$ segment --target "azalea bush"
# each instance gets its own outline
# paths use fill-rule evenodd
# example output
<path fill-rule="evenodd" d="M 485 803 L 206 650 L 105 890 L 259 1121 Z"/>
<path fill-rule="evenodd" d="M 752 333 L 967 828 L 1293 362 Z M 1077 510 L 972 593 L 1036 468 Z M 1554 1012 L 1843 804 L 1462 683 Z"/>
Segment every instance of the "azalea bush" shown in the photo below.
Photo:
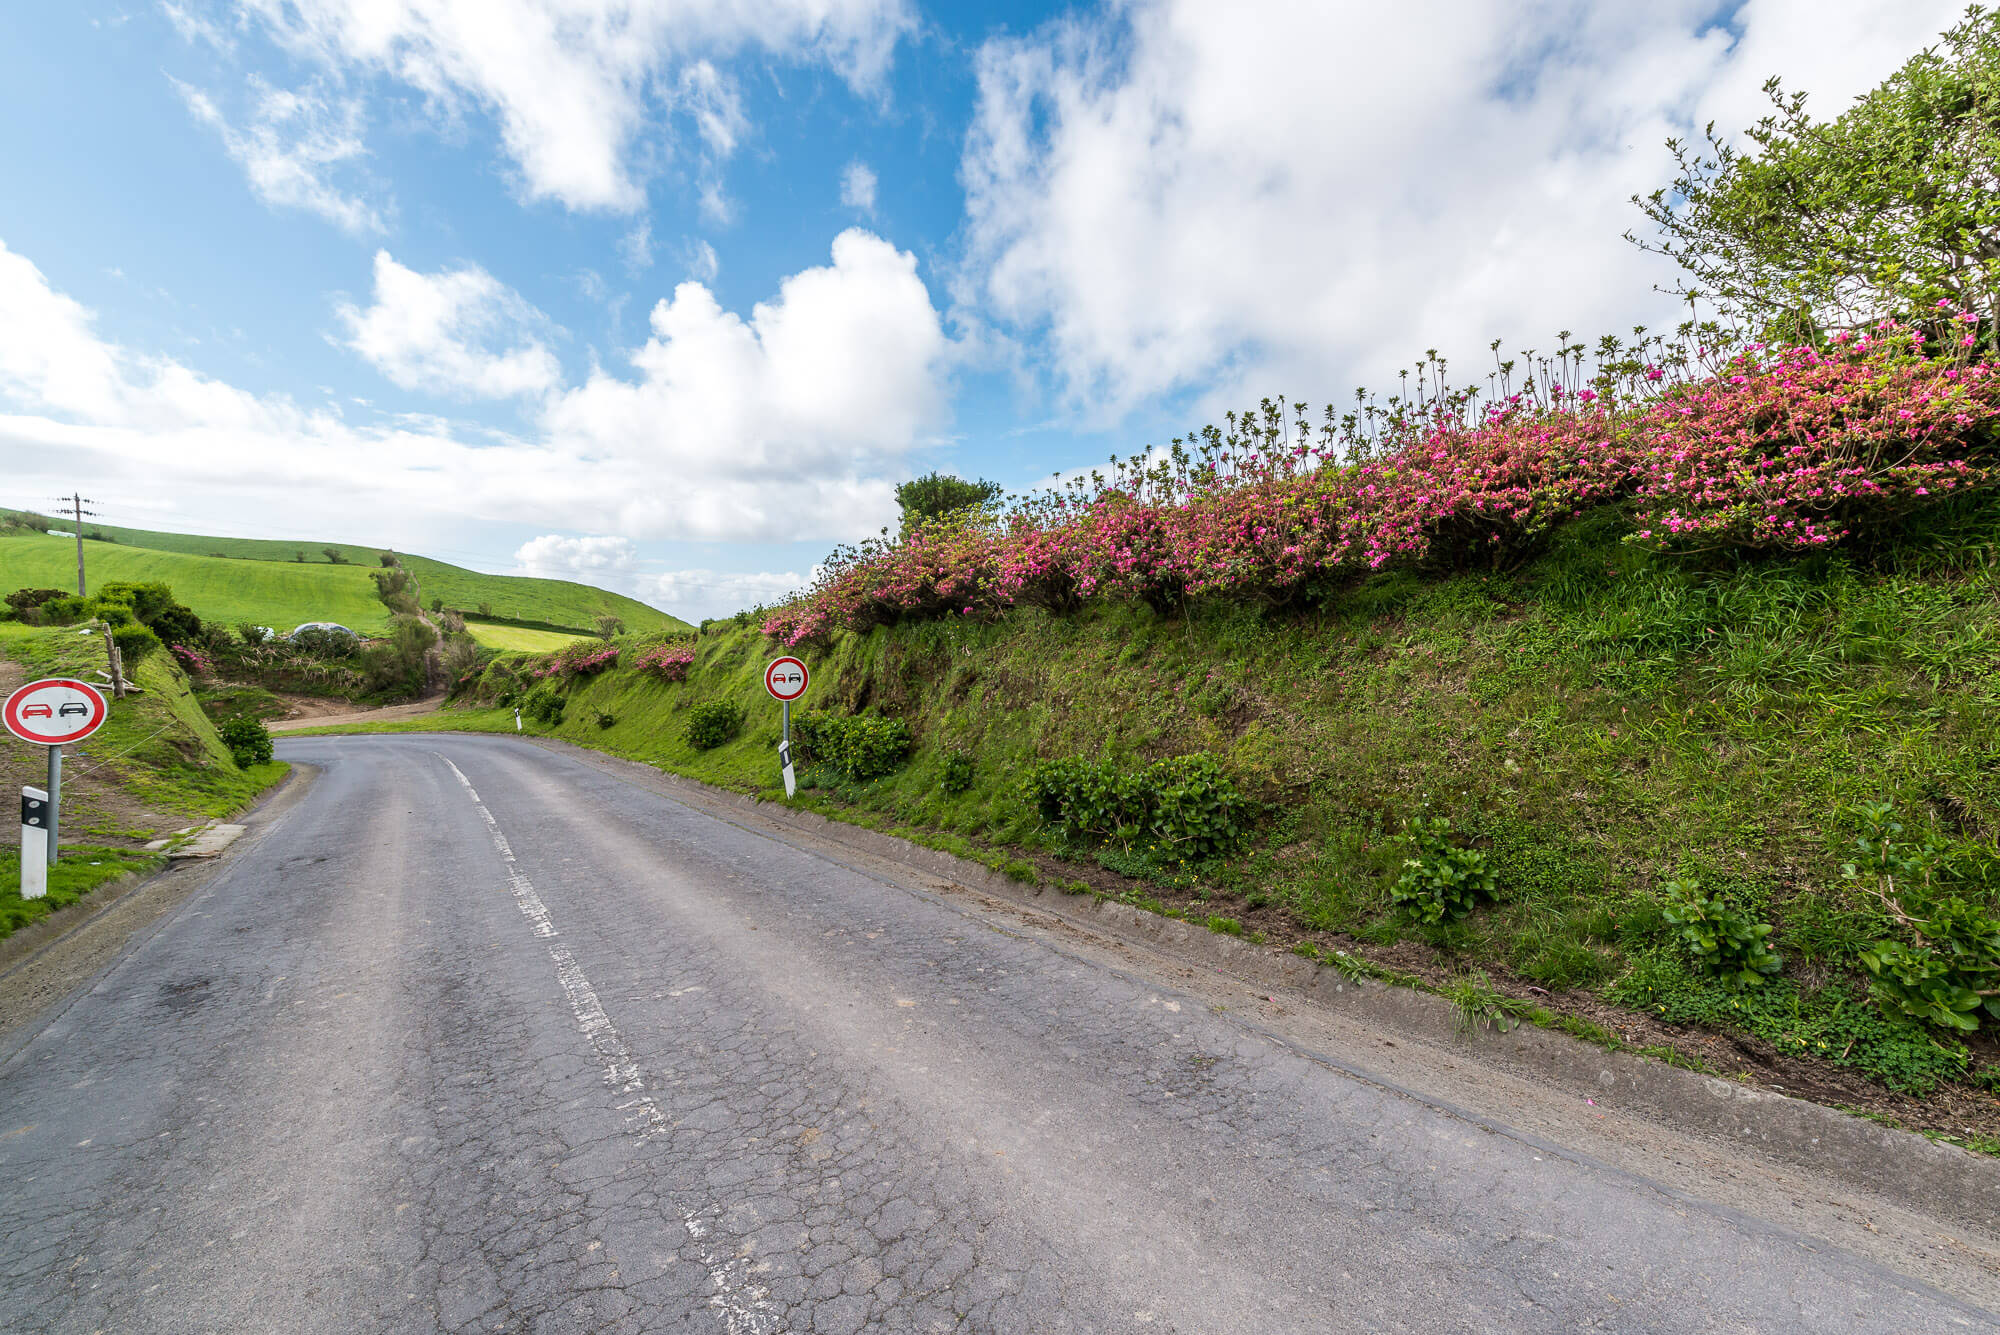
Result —
<path fill-rule="evenodd" d="M 190 676 L 207 677 L 213 675 L 215 665 L 212 657 L 197 647 L 176 643 L 168 646 L 173 657 Z"/>
<path fill-rule="evenodd" d="M 684 682 L 695 659 L 695 650 L 691 644 L 667 644 L 646 649 L 635 655 L 630 666 L 663 682 Z"/>
<path fill-rule="evenodd" d="M 617 646 L 580 639 L 543 658 L 531 671 L 532 676 L 539 679 L 555 677 L 576 677 L 594 675 L 617 665 L 621 652 Z"/>
<path fill-rule="evenodd" d="M 1976 317 L 1947 306 L 1925 331 L 1886 321 L 1809 346 L 1747 345 L 1728 357 L 1716 350 L 1728 337 L 1714 326 L 1682 326 L 1682 343 L 1600 344 L 1597 374 L 1582 374 L 1582 345 L 1566 343 L 1514 386 L 1514 361 L 1496 361 L 1490 403 L 1472 389 L 1445 389 L 1443 362 L 1422 366 L 1418 393 L 1312 424 L 1292 404 L 1269 404 L 1065 488 L 1020 500 L 998 518 L 971 512 L 835 551 L 810 591 L 764 618 L 763 630 L 790 647 L 910 619 L 993 619 L 1020 605 L 1067 612 L 1091 597 L 1139 600 L 1165 612 L 1202 597 L 1276 605 L 1321 599 L 1368 572 L 1397 568 L 1442 570 L 1513 565 L 1541 548 L 1552 529 L 1600 505 L 1621 504 L 1634 516 L 1631 540 L 1674 551 L 1798 552 L 1881 536 L 1919 509 L 1993 481 L 2000 410 L 2000 363 L 1975 360 Z"/>

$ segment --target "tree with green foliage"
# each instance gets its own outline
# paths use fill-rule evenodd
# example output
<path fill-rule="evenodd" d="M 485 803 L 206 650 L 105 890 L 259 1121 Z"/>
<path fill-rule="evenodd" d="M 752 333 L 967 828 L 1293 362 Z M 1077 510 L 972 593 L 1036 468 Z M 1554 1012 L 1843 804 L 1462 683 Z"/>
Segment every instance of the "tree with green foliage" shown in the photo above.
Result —
<path fill-rule="evenodd" d="M 599 637 L 607 641 L 625 630 L 625 622 L 620 618 L 609 613 L 597 615 L 594 622 L 596 632 Z"/>
<path fill-rule="evenodd" d="M 1914 324 L 1933 318 L 1940 301 L 1980 314 L 2000 349 L 2000 61 L 2000 15 L 1974 5 L 1960 23 L 1832 121 L 1816 121 L 1805 109 L 1805 93 L 1786 94 L 1776 76 L 1764 85 L 1775 110 L 1744 133 L 1754 147 L 1738 149 L 1706 126 L 1704 147 L 1668 140 L 1679 173 L 1672 186 L 1632 200 L 1659 229 L 1657 241 L 1627 240 L 1679 263 L 1689 276 L 1676 289 L 1682 296 L 1710 301 L 1770 339 L 1795 340 L 1892 316 Z"/>
<path fill-rule="evenodd" d="M 988 505 L 1000 498 L 1004 491 L 1000 484 L 985 480 L 970 482 L 951 474 L 935 471 L 898 484 L 894 494 L 901 509 L 901 534 L 906 537 L 923 524 L 945 520 Z"/>

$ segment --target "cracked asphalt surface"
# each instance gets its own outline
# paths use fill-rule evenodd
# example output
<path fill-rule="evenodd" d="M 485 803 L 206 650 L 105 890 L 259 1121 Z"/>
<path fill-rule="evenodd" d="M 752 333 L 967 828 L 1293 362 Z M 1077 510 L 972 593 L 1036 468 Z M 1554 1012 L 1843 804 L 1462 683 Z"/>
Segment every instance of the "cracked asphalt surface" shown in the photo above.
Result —
<path fill-rule="evenodd" d="M 280 754 L 322 769 L 312 789 L 0 1066 L 0 1329 L 11 1331 L 677 1331 L 741 1334 L 862 1331 L 1521 1331 L 1932 1332 L 2000 1329 L 1994 1316 L 1861 1257 L 1342 1071 L 1171 986 L 997 926 L 944 901 L 514 739 L 412 735 L 287 740 Z"/>

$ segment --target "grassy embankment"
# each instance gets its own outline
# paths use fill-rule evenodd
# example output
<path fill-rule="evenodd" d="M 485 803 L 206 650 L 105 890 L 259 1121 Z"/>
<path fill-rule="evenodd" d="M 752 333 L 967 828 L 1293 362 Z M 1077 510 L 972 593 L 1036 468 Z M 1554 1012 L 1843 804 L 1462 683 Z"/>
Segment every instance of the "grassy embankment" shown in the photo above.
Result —
<path fill-rule="evenodd" d="M 160 573 L 144 576 L 170 583 L 180 600 L 207 619 L 229 622 L 248 619 L 284 630 L 305 620 L 333 620 L 370 632 L 388 623 L 367 572 L 379 567 L 380 549 L 350 544 L 236 538 L 92 525 L 112 542 L 85 542 L 93 586 L 102 580 L 139 578 L 106 566 L 100 578 L 96 561 L 125 548 L 199 559 L 200 564 L 157 567 Z M 419 583 L 426 607 L 436 597 L 447 607 L 474 613 L 483 604 L 490 608 L 490 619 L 590 632 L 600 614 L 619 616 L 633 632 L 684 628 L 687 623 L 629 597 L 575 582 L 477 572 L 426 557 L 400 553 L 397 558 Z M 333 603 L 312 595 L 353 587 L 364 607 L 336 616 Z M 264 615 L 223 611 L 233 581 L 247 585 L 242 599 L 266 610 Z M 74 587 L 74 542 L 70 539 L 41 539 L 53 552 L 59 543 L 69 543 L 68 579 L 48 578 L 50 587 Z M 35 582 L 15 576 L 8 550 L 0 547 L 0 583 L 10 589 Z M 327 584 L 282 584 L 272 573 L 278 567 L 303 580 L 324 579 Z M 214 584 L 214 610 L 199 599 Z M 334 564 L 327 553 L 330 547 L 345 564 Z M 58 518 L 43 516 L 59 528 L 68 527 Z M 260 563 L 246 572 L 245 562 Z"/>
<path fill-rule="evenodd" d="M 2000 1132 L 2000 1104 L 1969 1083 L 2000 1057 L 1989 1033 L 1961 1041 L 1883 1018 L 1868 1001 L 1853 958 L 1891 927 L 1878 904 L 1841 875 L 1856 833 L 1847 813 L 1863 801 L 1892 800 L 1908 823 L 1991 853 L 2000 817 L 2000 514 L 1991 506 L 1945 533 L 1924 532 L 1863 566 L 1839 555 L 1698 567 L 1618 542 L 1615 516 L 1562 532 L 1549 553 L 1510 576 L 1376 576 L 1314 613 L 1289 618 L 1214 607 L 1168 619 L 1137 605 L 1096 605 L 1071 618 L 1019 611 L 996 625 L 946 621 L 838 635 L 813 664 L 812 707 L 893 714 L 910 722 L 917 744 L 898 772 L 863 785 L 810 775 L 800 801 L 879 828 L 897 827 L 1012 870 L 1296 947 L 1348 969 L 1393 974 L 1453 993 L 1471 1007 L 1521 1012 L 1595 1039 L 1758 1074 L 1827 1101 L 1881 1107 L 1868 1091 L 1895 1090 L 1950 1110 L 1948 1129 Z M 622 669 L 572 683 L 557 736 L 736 789 L 775 797 L 778 709 L 761 691 L 760 667 L 775 651 L 753 628 L 704 637 L 688 683 L 668 686 Z M 1140 761 L 1210 751 L 1267 807 L 1254 849 L 1225 864 L 1187 867 L 1154 850 L 1067 846 L 1042 827 L 1018 786 L 1035 759 L 1071 755 Z M 1674 946 L 1657 891 L 1672 877 L 1697 877 L 1774 922 L 1785 973 L 1771 985 L 1734 992 L 1702 978 Z M 1451 928 L 1418 928 L 1397 918 L 1387 894 L 1406 852 L 1397 832 L 1425 811 L 1449 815 L 1498 865 L 1499 899 Z M 682 736 L 688 707 L 724 698 L 749 716 L 735 741 L 703 753 Z M 510 711 L 471 708 L 396 727 L 512 731 Z M 971 786 L 948 793 L 943 765 L 955 749 L 973 758 Z"/>
<path fill-rule="evenodd" d="M 62 809 L 63 861 L 47 901 L 24 903 L 18 896 L 18 847 L 0 870 L 0 936 L 58 906 L 57 885 L 68 903 L 101 881 L 154 862 L 136 846 L 180 827 L 237 813 L 289 772 L 284 762 L 239 769 L 194 697 L 186 678 L 167 653 L 154 653 L 133 674 L 145 693 L 110 701 L 110 719 L 94 736 L 66 751 Z M 94 682 L 104 659 L 101 637 L 68 629 L 38 629 L 0 622 L 0 658 L 18 664 L 23 679 L 63 675 Z M 0 783 L 10 792 L 44 782 L 45 751 L 7 737 L 0 739 Z"/>

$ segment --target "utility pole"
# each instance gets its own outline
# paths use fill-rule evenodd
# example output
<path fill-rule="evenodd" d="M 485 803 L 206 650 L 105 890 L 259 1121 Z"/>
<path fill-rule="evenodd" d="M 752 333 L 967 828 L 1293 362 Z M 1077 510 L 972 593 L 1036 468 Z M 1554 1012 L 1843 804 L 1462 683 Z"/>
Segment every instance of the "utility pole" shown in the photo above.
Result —
<path fill-rule="evenodd" d="M 77 551 L 77 592 L 79 597 L 87 597 L 83 540 L 83 518 L 98 513 L 82 508 L 87 504 L 98 503 L 90 498 L 82 498 L 79 492 L 69 497 L 55 498 L 74 518 L 73 526 Z"/>

